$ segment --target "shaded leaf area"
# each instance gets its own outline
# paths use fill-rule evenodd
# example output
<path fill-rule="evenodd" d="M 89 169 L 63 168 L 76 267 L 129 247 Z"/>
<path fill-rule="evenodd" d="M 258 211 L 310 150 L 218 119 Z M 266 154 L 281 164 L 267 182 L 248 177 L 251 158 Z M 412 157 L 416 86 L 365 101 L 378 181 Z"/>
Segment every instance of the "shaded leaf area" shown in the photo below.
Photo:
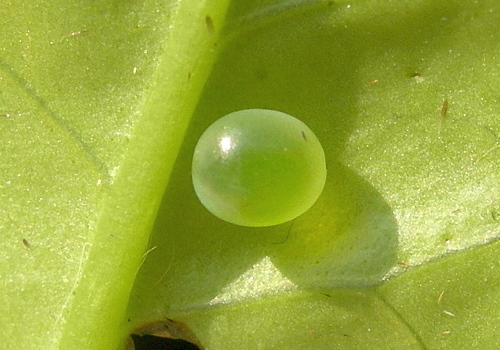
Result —
<path fill-rule="evenodd" d="M 312 348 L 319 349 L 424 349 L 491 348 L 500 342 L 498 316 L 499 301 L 498 290 L 500 279 L 498 274 L 500 243 L 494 244 L 460 253 L 415 269 L 376 288 L 356 290 L 326 290 L 310 292 L 286 293 L 276 297 L 227 306 L 218 307 L 176 315 L 185 319 L 208 348 L 227 349 L 271 349 L 275 348 L 298 349 Z"/>
<path fill-rule="evenodd" d="M 215 55 L 214 44 L 220 25 L 208 33 L 205 17 L 210 13 L 217 24 L 224 18 L 226 2 L 153 1 L 97 2 L 81 1 L 69 3 L 58 1 L 43 4 L 7 2 L 1 3 L 2 29 L 0 36 L 0 226 L 0 263 L 2 348 L 45 349 L 112 349 L 126 336 L 119 324 L 123 318 L 131 287 L 146 247 L 151 225 L 188 122 Z"/>
<path fill-rule="evenodd" d="M 499 231 L 497 86 L 498 74 L 498 5 L 495 1 L 438 3 L 428 1 L 233 1 L 222 42 L 217 39 L 225 18 L 226 1 L 152 1 L 51 3 L 45 4 L 7 2 L 1 5 L 2 27 L 0 38 L 0 263 L 2 344 L 5 348 L 42 349 L 110 349 L 126 339 L 128 330 L 169 314 L 189 324 L 205 345 L 242 349 L 241 342 L 255 347 L 330 348 L 331 343 L 354 349 L 373 344 L 388 348 L 458 348 L 470 346 L 494 347 L 498 340 L 498 242 Z M 191 188 L 189 171 L 192 148 L 203 130 L 222 115 L 237 109 L 258 107 L 282 110 L 303 120 L 317 133 L 326 150 L 330 172 L 326 190 L 314 208 L 293 222 L 265 229 L 243 229 L 216 220 L 200 206 Z M 168 186 L 152 234 L 149 252 L 143 255 L 166 182 Z M 199 94 L 220 46 L 223 51 L 199 101 Z M 129 307 L 130 323 L 124 315 L 131 286 L 142 261 Z M 198 108 L 181 150 L 185 129 L 196 104 Z M 177 157 L 178 163 L 169 182 L 170 171 Z M 448 112 L 443 114 L 443 101 L 448 101 Z"/>
<path fill-rule="evenodd" d="M 479 247 L 439 260 L 429 263 L 383 285 L 378 290 L 378 295 L 384 300 L 398 313 L 399 317 L 411 326 L 429 349 L 490 348 L 500 344 L 499 322 L 500 298 L 500 276 L 498 272 L 500 265 L 500 241 L 487 246 Z"/>
<path fill-rule="evenodd" d="M 419 272 L 428 267 L 430 275 L 437 274 L 440 264 L 456 261 L 461 278 L 475 274 L 479 266 L 457 257 L 473 254 L 498 261 L 495 255 L 487 253 L 499 238 L 498 211 L 498 124 L 495 112 L 499 108 L 492 82 L 500 72 L 498 57 L 498 4 L 490 1 L 475 4 L 458 1 L 439 3 L 428 1 L 365 1 L 360 3 L 321 1 L 272 1 L 253 6 L 242 2 L 232 2 L 225 32 L 225 45 L 200 100 L 157 217 L 150 244 L 151 250 L 137 277 L 128 312 L 134 326 L 162 316 L 178 315 L 194 329 L 204 345 L 216 348 L 331 348 L 333 343 L 343 348 L 438 348 L 447 342 L 433 335 L 430 324 L 422 327 L 406 313 L 406 303 L 419 303 Z M 290 223 L 262 229 L 236 227 L 212 217 L 199 203 L 190 184 L 190 163 L 194 145 L 205 128 L 224 114 L 244 108 L 268 108 L 286 112 L 304 121 L 317 134 L 325 149 L 329 172 L 325 191 L 311 210 Z M 489 302 L 499 281 L 495 280 L 488 295 L 472 277 L 464 288 L 463 300 L 477 289 Z M 493 313 L 476 319 L 492 325 L 482 335 L 488 344 L 494 344 Z M 456 344 L 467 343 L 473 329 L 461 338 L 456 331 Z M 394 298 L 399 293 L 416 294 L 416 300 Z M 437 288 L 443 275 L 429 281 L 429 289 Z M 480 310 L 487 305 L 479 302 L 469 310 Z M 437 311 L 429 306 L 418 314 Z M 442 290 L 428 297 L 436 301 Z M 448 101 L 447 113 L 442 112 L 444 100 Z"/>

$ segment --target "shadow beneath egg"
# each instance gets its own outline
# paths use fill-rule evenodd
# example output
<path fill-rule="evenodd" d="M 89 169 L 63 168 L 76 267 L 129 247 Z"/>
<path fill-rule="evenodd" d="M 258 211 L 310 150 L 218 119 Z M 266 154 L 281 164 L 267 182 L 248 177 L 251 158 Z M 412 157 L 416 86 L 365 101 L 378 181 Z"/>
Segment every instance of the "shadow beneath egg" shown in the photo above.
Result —
<path fill-rule="evenodd" d="M 341 162 L 349 138 L 359 125 L 359 96 L 362 91 L 389 89 L 391 80 L 413 82 L 412 73 L 424 72 L 423 57 L 444 47 L 454 28 L 452 18 L 461 18 L 461 5 L 450 3 L 436 9 L 437 2 L 423 2 L 411 10 L 384 14 L 393 18 L 391 26 L 381 25 L 375 20 L 346 16 L 344 6 L 339 5 L 300 11 L 268 21 L 265 16 L 258 26 L 253 21 L 240 28 L 222 50 L 204 89 L 161 204 L 151 236 L 150 251 L 138 273 L 127 313 L 133 321 L 160 318 L 172 312 L 202 308 L 219 303 L 239 301 L 258 297 L 288 288 L 310 289 L 364 287 L 377 284 L 395 264 L 398 245 L 398 228 L 392 209 L 375 187 Z M 291 222 L 267 228 L 240 227 L 219 220 L 202 207 L 192 188 L 190 168 L 193 151 L 198 138 L 209 125 L 225 114 L 245 108 L 267 108 L 285 112 L 305 122 L 316 134 L 323 145 L 328 163 L 328 177 L 325 189 L 318 201 L 308 212 Z M 364 70 L 374 58 L 385 63 L 393 50 L 406 52 L 403 59 L 394 63 L 386 75 L 374 76 Z"/>
<path fill-rule="evenodd" d="M 355 126 L 357 115 L 357 95 L 360 83 L 354 70 L 361 49 L 354 45 L 344 27 L 332 27 L 327 31 L 317 31 L 317 21 L 329 21 L 328 12 L 318 11 L 311 21 L 305 21 L 292 32 L 286 22 L 274 23 L 272 37 L 266 27 L 258 27 L 243 34 L 221 54 L 208 81 L 187 133 L 161 204 L 151 236 L 150 251 L 137 276 L 130 300 L 128 315 L 135 320 L 157 318 L 176 311 L 204 308 L 211 305 L 245 300 L 279 292 L 288 288 L 317 288 L 341 286 L 367 286 L 378 282 L 394 262 L 397 243 L 396 226 L 390 208 L 369 184 L 339 162 L 347 139 Z M 268 108 L 288 113 L 306 123 L 317 135 L 325 150 L 328 164 L 328 177 L 325 190 L 316 205 L 304 215 L 291 222 L 264 228 L 239 227 L 216 218 L 203 207 L 194 193 L 191 181 L 191 158 L 198 138 L 209 125 L 225 114 L 245 108 Z"/>
<path fill-rule="evenodd" d="M 289 230 L 285 239 L 277 244 L 268 247 L 266 253 L 283 275 L 299 287 L 308 288 L 329 288 L 364 287 L 380 283 L 382 279 L 395 264 L 397 258 L 396 254 L 398 245 L 397 224 L 391 209 L 379 193 L 368 183 L 352 171 L 340 163 L 329 164 L 328 179 L 322 194 L 314 206 L 307 212 L 290 223 Z"/>

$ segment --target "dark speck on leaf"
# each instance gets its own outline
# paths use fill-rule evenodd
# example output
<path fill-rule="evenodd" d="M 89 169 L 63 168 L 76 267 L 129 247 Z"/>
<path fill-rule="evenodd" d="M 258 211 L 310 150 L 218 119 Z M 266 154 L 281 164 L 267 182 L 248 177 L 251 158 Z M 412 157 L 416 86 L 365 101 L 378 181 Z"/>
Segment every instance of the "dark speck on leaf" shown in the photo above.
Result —
<path fill-rule="evenodd" d="M 31 244 L 25 239 L 24 240 L 24 237 L 22 241 L 25 246 L 25 247 L 30 248 L 31 248 Z"/>
<path fill-rule="evenodd" d="M 205 18 L 207 30 L 209 35 L 212 40 L 213 38 L 215 33 L 215 29 L 213 21 L 211 17 L 207 15 Z"/>

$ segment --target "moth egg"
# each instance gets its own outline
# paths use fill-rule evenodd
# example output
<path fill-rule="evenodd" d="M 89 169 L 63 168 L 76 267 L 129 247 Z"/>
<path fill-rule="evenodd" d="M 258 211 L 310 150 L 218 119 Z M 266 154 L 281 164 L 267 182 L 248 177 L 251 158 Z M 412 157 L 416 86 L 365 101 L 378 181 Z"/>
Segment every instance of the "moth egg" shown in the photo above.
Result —
<path fill-rule="evenodd" d="M 264 109 L 246 109 L 227 114 L 210 125 L 201 136 L 195 148 L 192 163 L 192 181 L 197 196 L 205 208 L 218 218 L 237 225 L 253 227 L 272 226 L 292 220 L 307 211 L 316 201 L 324 188 L 327 171 L 324 151 L 317 137 L 308 126 L 296 118 L 282 112 Z"/>

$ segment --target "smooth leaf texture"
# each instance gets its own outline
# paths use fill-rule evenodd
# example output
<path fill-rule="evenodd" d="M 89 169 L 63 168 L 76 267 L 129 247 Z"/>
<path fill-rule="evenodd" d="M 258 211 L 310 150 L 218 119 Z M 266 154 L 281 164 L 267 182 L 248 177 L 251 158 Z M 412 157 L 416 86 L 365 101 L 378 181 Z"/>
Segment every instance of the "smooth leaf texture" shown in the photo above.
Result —
<path fill-rule="evenodd" d="M 0 47 L 1 114 L 0 207 L 2 299 L 1 316 L 3 348 L 42 349 L 114 349 L 127 335 L 120 328 L 134 278 L 146 249 L 151 226 L 186 127 L 214 58 L 215 29 L 207 30 L 206 16 L 213 16 L 213 22 L 222 21 L 227 3 L 198 1 L 131 1 L 102 4 L 83 1 L 70 3 L 55 1 L 41 5 L 26 3 L 2 3 L 0 9 L 3 19 Z"/>
<path fill-rule="evenodd" d="M 222 39 L 226 42 L 198 105 L 157 218 L 150 245 L 152 249 L 138 276 L 128 312 L 133 325 L 164 316 L 177 317 L 192 325 L 204 344 L 213 349 L 332 348 L 332 342 L 342 348 L 429 348 L 444 349 L 467 348 L 474 337 L 491 346 L 499 340 L 497 322 L 499 286 L 495 268 L 484 267 L 498 264 L 497 251 L 487 253 L 499 236 L 498 212 L 499 200 L 498 124 L 494 84 L 500 71 L 498 56 L 498 5 L 492 2 L 475 4 L 458 1 L 439 4 L 432 2 L 371 1 L 358 3 L 318 2 L 284 2 L 256 8 L 233 2 Z M 269 108 L 284 111 L 304 121 L 315 131 L 326 149 L 329 173 L 325 193 L 311 210 L 291 223 L 264 229 L 241 228 L 216 220 L 199 204 L 188 181 L 192 149 L 204 129 L 222 115 L 243 108 Z M 448 316 L 436 302 L 443 289 L 442 306 L 454 295 L 448 281 L 462 280 L 471 279 L 453 296 L 462 316 Z M 427 273 L 429 282 L 423 291 L 420 285 Z M 436 260 L 426 269 L 410 269 Z M 469 302 L 475 292 L 482 296 L 475 302 Z M 448 101 L 448 113 L 442 112 L 444 100 Z M 455 275 L 448 267 L 456 261 Z M 488 288 L 484 289 L 482 277 L 488 279 Z M 435 328 L 436 321 L 443 322 L 442 328 Z M 466 255 L 454 255 L 466 249 Z"/>
<path fill-rule="evenodd" d="M 500 70 L 500 5 L 494 1 L 275 1 L 147 1 L 100 3 L 3 4 L 0 40 L 0 259 L 0 325 L 5 349 L 121 349 L 129 331 L 150 321 L 169 316 L 187 323 L 208 349 L 422 349 L 493 348 L 500 343 L 499 214 L 500 152 L 497 87 Z M 222 115 L 243 108 L 267 108 L 284 111 L 304 121 L 317 134 L 325 149 L 329 170 L 326 189 L 312 210 L 290 223 L 262 229 L 237 227 L 214 218 L 200 205 L 193 191 L 189 172 L 193 147 L 204 129 Z"/>

